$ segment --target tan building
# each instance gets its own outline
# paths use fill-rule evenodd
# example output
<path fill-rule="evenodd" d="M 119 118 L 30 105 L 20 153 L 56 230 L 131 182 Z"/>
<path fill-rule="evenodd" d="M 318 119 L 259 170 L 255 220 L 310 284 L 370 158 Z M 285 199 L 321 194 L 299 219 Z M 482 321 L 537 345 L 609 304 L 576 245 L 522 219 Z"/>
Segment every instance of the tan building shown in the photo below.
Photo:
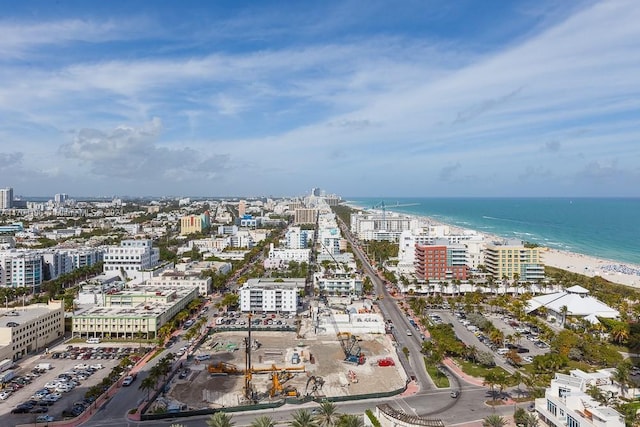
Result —
<path fill-rule="evenodd" d="M 180 235 L 187 235 L 197 233 L 201 233 L 209 229 L 210 225 L 210 219 L 209 212 L 207 211 L 200 215 L 190 215 L 181 217 L 180 222 Z"/>
<path fill-rule="evenodd" d="M 317 220 L 318 210 L 313 208 L 303 208 L 299 209 L 295 209 L 295 214 L 294 221 L 295 225 L 304 224 L 315 224 Z"/>
<path fill-rule="evenodd" d="M 47 348 L 50 343 L 64 336 L 64 302 L 60 300 L 52 300 L 47 304 L 34 304 L 22 307 L 0 309 L 0 360 L 8 359 L 17 360 L 30 353 Z"/>
<path fill-rule="evenodd" d="M 161 286 L 140 286 L 104 295 L 104 306 L 91 308 L 73 316 L 72 327 L 73 336 L 77 338 L 88 338 L 92 337 L 105 338 L 135 339 L 139 334 L 144 338 L 155 339 L 158 330 L 191 302 L 198 297 L 199 290 L 197 286 L 189 287 L 172 288 Z"/>
<path fill-rule="evenodd" d="M 509 240 L 502 242 L 496 242 L 486 245 L 484 255 L 487 272 L 492 275 L 495 280 L 501 280 L 506 277 L 509 280 L 513 280 L 516 273 L 520 282 L 529 282 L 534 283 L 544 279 L 544 265 L 542 264 L 539 247 L 525 247 L 523 242 L 519 240 Z"/>
<path fill-rule="evenodd" d="M 211 277 L 202 277 L 199 272 L 182 272 L 174 270 L 172 271 L 168 270 L 163 272 L 160 276 L 155 276 L 148 281 L 147 285 L 151 286 L 170 287 L 190 287 L 197 286 L 201 296 L 206 296 L 212 292 L 212 281 Z"/>

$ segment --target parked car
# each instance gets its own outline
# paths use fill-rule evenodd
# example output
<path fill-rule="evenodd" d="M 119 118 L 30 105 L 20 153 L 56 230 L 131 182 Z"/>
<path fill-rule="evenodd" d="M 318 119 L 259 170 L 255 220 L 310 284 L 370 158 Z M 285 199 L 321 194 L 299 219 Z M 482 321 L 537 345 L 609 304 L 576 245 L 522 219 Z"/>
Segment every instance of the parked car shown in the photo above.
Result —
<path fill-rule="evenodd" d="M 453 390 L 455 391 L 451 391 L 450 396 L 452 398 L 458 398 L 460 394 L 460 391 L 458 390 Z"/>
<path fill-rule="evenodd" d="M 53 416 L 49 415 L 41 415 L 36 418 L 36 422 L 39 423 L 46 423 L 53 422 L 55 418 Z"/>

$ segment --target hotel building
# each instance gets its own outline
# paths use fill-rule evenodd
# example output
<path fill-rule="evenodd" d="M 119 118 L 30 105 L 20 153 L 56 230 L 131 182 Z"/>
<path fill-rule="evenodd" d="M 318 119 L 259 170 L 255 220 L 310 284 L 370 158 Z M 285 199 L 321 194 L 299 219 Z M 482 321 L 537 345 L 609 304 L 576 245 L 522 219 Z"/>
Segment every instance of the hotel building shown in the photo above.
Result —
<path fill-rule="evenodd" d="M 0 286 L 7 287 L 28 287 L 32 288 L 40 286 L 43 280 L 43 265 L 42 256 L 37 252 L 26 250 L 13 249 L 0 252 Z"/>
<path fill-rule="evenodd" d="M 468 268 L 466 264 L 466 247 L 463 245 L 416 245 L 415 250 L 415 273 L 418 278 L 424 280 L 434 280 L 438 281 L 449 280 L 466 280 Z"/>

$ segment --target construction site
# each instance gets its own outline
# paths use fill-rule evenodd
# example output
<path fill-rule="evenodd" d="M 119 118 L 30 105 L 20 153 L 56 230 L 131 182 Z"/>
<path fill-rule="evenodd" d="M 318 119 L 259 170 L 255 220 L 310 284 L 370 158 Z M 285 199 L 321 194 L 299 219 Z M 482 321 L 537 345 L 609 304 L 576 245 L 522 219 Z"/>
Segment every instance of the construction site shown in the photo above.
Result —
<path fill-rule="evenodd" d="M 157 400 L 150 410 L 193 409 L 228 407 L 282 400 L 284 398 L 326 397 L 349 396 L 397 390 L 406 384 L 407 378 L 399 363 L 391 335 L 380 333 L 380 323 L 384 326 L 384 320 L 367 309 L 360 309 L 358 314 L 368 316 L 351 316 L 348 323 L 342 317 L 347 310 L 340 308 L 335 312 L 327 305 L 319 303 L 302 316 L 298 332 L 250 331 L 219 332 L 211 335 L 195 352 L 179 375 L 175 376 L 163 397 Z M 381 322 L 370 320 L 377 316 Z"/>

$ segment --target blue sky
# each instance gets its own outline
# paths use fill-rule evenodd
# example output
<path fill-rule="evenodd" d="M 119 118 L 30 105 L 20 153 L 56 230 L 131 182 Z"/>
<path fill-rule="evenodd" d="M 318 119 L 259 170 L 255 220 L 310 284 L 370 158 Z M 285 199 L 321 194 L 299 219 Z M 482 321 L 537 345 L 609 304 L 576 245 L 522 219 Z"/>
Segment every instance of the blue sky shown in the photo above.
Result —
<path fill-rule="evenodd" d="M 63 192 L 73 195 L 209 195 L 300 195 L 316 186 L 346 196 L 640 196 L 640 18 L 640 1 L 628 0 L 598 2 L 430 0 L 393 2 L 369 0 L 309 2 L 271 1 L 249 2 L 225 1 L 138 2 L 29 1 L 0 5 L 0 186 L 12 186 L 16 194 L 45 196 Z"/>

